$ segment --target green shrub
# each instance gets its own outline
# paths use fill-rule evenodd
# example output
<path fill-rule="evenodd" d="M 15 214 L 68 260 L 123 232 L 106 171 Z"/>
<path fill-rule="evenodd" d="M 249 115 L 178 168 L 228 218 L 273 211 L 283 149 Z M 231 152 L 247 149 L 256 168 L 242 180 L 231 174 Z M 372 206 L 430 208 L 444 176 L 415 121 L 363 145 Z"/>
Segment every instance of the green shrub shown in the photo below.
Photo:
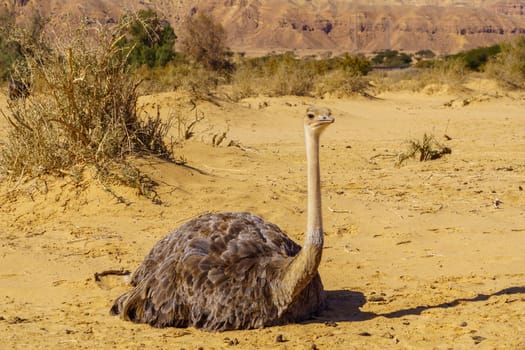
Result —
<path fill-rule="evenodd" d="M 430 50 L 426 49 L 424 50 L 420 50 L 415 53 L 415 55 L 419 60 L 424 59 L 432 59 L 436 56 L 434 52 Z"/>
<path fill-rule="evenodd" d="M 487 62 L 501 52 L 501 48 L 499 44 L 486 47 L 481 47 L 459 53 L 455 55 L 450 56 L 446 59 L 456 59 L 462 62 L 467 69 L 474 71 L 481 71 Z"/>
<path fill-rule="evenodd" d="M 409 55 L 405 53 L 401 53 L 396 50 L 385 50 L 377 53 L 371 60 L 374 64 L 385 67 L 402 67 L 409 66 L 412 61 L 412 59 Z"/>
<path fill-rule="evenodd" d="M 341 69 L 353 75 L 358 76 L 364 76 L 368 74 L 372 70 L 372 66 L 370 61 L 363 56 L 359 55 L 350 55 L 346 53 L 341 56 L 331 60 L 335 62 L 334 69 Z"/>
<path fill-rule="evenodd" d="M 145 10 L 140 10 L 135 14 L 129 14 L 123 17 L 121 21 L 125 24 L 125 34 L 119 42 L 120 45 L 128 55 L 128 62 L 134 67 L 139 67 L 146 64 L 149 68 L 158 67 L 163 67 L 174 58 L 175 54 L 174 47 L 176 36 L 172 27 L 167 21 L 162 21 L 154 10 L 149 9 Z"/>

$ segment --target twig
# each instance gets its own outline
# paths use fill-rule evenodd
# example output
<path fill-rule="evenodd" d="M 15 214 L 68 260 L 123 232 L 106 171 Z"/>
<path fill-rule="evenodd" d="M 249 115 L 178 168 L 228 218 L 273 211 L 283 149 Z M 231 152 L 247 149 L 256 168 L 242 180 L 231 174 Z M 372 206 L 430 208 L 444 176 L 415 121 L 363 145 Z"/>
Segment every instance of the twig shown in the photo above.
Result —
<path fill-rule="evenodd" d="M 340 209 L 333 209 L 329 207 L 328 206 L 329 211 L 333 212 L 334 213 L 350 213 L 350 210 Z"/>
<path fill-rule="evenodd" d="M 132 203 L 128 201 L 123 197 L 118 195 L 114 192 L 108 187 L 101 182 L 99 182 L 102 186 L 104 190 L 112 195 L 118 202 L 126 205 L 127 206 L 128 206 Z"/>
<path fill-rule="evenodd" d="M 88 240 L 88 238 L 84 237 L 85 238 L 80 238 L 68 241 L 67 243 L 70 244 L 79 242 Z"/>
<path fill-rule="evenodd" d="M 246 173 L 246 171 L 240 169 L 236 169 L 220 168 L 211 167 L 205 164 L 203 164 L 204 167 L 210 170 L 215 171 L 224 171 L 231 172 Z"/>
<path fill-rule="evenodd" d="M 393 158 L 398 157 L 398 154 L 380 153 L 369 158 L 369 161 L 372 161 L 373 159 L 381 157 L 382 158 Z"/>
<path fill-rule="evenodd" d="M 99 272 L 95 272 L 94 274 L 94 278 L 96 282 L 100 282 L 102 280 L 99 278 L 109 275 L 126 276 L 131 274 L 132 273 L 128 270 L 104 270 L 106 271 Z"/>

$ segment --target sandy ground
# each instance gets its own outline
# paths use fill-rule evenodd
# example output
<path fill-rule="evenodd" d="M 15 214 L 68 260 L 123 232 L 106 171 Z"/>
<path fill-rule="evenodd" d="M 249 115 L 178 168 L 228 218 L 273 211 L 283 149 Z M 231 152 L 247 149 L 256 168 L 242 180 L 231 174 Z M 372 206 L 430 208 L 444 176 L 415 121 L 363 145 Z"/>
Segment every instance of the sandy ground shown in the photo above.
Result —
<path fill-rule="evenodd" d="M 124 205 L 87 175 L 77 184 L 71 179 L 32 179 L 18 183 L 2 182 L 0 197 L 0 349 L 233 349 L 525 349 L 525 99 L 519 95 L 496 97 L 494 91 L 490 94 L 478 93 L 467 99 L 445 94 L 431 95 L 400 93 L 379 95 L 379 99 L 314 100 L 305 98 L 261 98 L 217 106 L 205 104 L 200 107 L 206 116 L 193 140 L 175 151 L 202 172 L 150 159 L 141 161 L 143 171 L 159 182 L 160 206 L 140 196 L 132 189 L 113 187 L 114 192 L 130 201 Z M 251 211 L 275 223 L 301 243 L 305 224 L 305 166 L 301 120 L 307 104 L 330 106 L 337 121 L 323 136 L 321 153 L 326 241 L 320 271 L 331 307 L 312 322 L 256 330 L 208 333 L 193 329 L 158 329 L 126 322 L 107 314 L 113 300 L 128 288 L 123 277 L 107 276 L 95 282 L 94 273 L 114 269 L 135 269 L 155 242 L 181 223 L 205 211 Z M 409 161 L 397 168 L 393 154 L 406 150 L 406 139 L 421 138 L 425 132 L 433 135 L 452 149 L 452 154 L 430 162 Z M 141 99 L 148 109 L 160 105 L 164 116 L 178 103 L 171 94 L 162 94 Z M 212 134 L 224 131 L 242 147 L 211 146 Z M 1 121 L 0 133 L 5 137 L 5 121 Z M 0 98 L 0 108 L 5 109 L 5 98 Z M 493 205 L 496 199 L 502 201 L 498 208 Z M 279 334 L 285 342 L 275 342 Z"/>

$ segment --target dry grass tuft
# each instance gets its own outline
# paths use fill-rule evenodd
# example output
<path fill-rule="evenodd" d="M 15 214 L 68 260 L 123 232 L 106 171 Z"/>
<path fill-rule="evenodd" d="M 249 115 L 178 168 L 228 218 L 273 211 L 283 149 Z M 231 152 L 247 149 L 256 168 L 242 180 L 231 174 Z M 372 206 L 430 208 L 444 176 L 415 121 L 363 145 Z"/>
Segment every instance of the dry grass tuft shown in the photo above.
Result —
<path fill-rule="evenodd" d="M 16 40 L 23 43 L 25 62 L 25 76 L 17 77 L 21 80 L 29 79 L 33 90 L 30 97 L 9 102 L 7 111 L 1 114 L 8 120 L 10 127 L 8 141 L 0 148 L 0 171 L 11 176 L 51 174 L 62 175 L 78 164 L 93 165 L 98 169 L 116 169 L 120 168 L 106 165 L 113 163 L 124 164 L 127 155 L 153 154 L 165 158 L 171 158 L 170 149 L 163 140 L 170 126 L 157 116 L 140 119 L 137 112 L 138 87 L 140 82 L 128 72 L 127 53 L 119 44 L 123 31 L 123 26 L 108 27 L 81 25 L 61 33 L 50 35 L 53 39 L 48 42 L 27 41 L 22 32 Z M 100 171 L 102 177 L 106 172 Z"/>
<path fill-rule="evenodd" d="M 407 150 L 399 155 L 397 165 L 399 166 L 405 161 L 412 158 L 416 158 L 419 154 L 418 160 L 422 162 L 425 161 L 438 159 L 442 157 L 447 154 L 451 154 L 452 150 L 448 147 L 443 145 L 436 140 L 434 135 L 429 135 L 426 132 L 421 140 L 416 139 L 412 139 L 407 141 Z"/>

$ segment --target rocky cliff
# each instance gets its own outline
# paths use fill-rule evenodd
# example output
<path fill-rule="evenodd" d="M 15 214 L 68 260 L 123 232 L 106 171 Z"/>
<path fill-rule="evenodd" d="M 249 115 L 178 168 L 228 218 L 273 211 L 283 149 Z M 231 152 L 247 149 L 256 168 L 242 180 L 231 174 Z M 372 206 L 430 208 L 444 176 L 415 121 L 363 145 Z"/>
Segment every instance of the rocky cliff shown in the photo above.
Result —
<path fill-rule="evenodd" d="M 525 1 L 511 0 L 478 0 L 464 1 L 442 0 L 298 0 L 202 0 L 198 1 L 180 0 L 142 0 L 135 2 L 120 0 L 91 0 L 85 1 L 51 0 L 31 1 L 25 1 L 24 12 L 38 10 L 43 14 L 52 18 L 52 22 L 58 22 L 66 15 L 75 14 L 85 16 L 100 21 L 115 21 L 125 9 L 151 7 L 163 15 L 177 29 L 185 16 L 199 12 L 210 14 L 226 28 L 228 35 L 228 43 L 233 51 L 258 52 L 292 50 L 369 52 L 384 49 L 412 51 L 427 49 L 444 54 L 503 41 L 525 33 Z"/>

